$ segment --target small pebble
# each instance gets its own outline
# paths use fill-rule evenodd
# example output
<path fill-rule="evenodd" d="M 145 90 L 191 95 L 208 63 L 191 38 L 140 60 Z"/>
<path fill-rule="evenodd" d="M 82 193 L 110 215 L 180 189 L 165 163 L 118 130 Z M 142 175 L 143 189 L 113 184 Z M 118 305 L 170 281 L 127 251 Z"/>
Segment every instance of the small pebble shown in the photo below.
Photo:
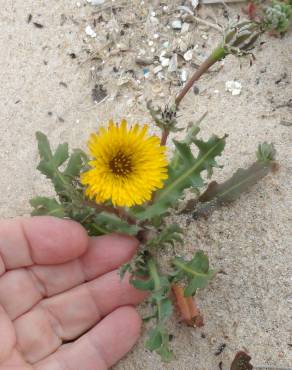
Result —
<path fill-rule="evenodd" d="M 91 37 L 94 38 L 97 36 L 96 32 L 92 29 L 90 25 L 88 25 L 87 27 L 86 25 L 85 32 L 86 34 Z"/>
<path fill-rule="evenodd" d="M 177 67 L 178 63 L 177 58 L 177 54 L 174 54 L 170 60 L 169 66 L 168 69 L 169 72 L 173 72 L 177 71 Z"/>
<path fill-rule="evenodd" d="M 195 95 L 198 95 L 200 92 L 199 88 L 195 85 L 193 88 L 193 91 Z"/>
<path fill-rule="evenodd" d="M 137 56 L 136 61 L 135 59 L 136 64 L 141 65 L 149 65 L 153 63 L 153 58 L 147 57 Z"/>
<path fill-rule="evenodd" d="M 169 58 L 161 57 L 160 60 L 162 66 L 165 67 L 169 66 L 170 60 Z"/>
<path fill-rule="evenodd" d="M 143 70 L 143 74 L 145 78 L 148 78 L 150 74 L 150 72 L 148 68 L 144 68 Z"/>
<path fill-rule="evenodd" d="M 151 16 L 150 19 L 151 23 L 154 25 L 158 25 L 159 24 L 159 20 L 155 17 Z"/>
<path fill-rule="evenodd" d="M 187 33 L 189 31 L 190 25 L 189 23 L 184 23 L 182 24 L 181 33 Z"/>
<path fill-rule="evenodd" d="M 181 20 L 177 19 L 178 20 L 174 20 L 171 24 L 172 28 L 176 30 L 180 30 L 182 28 L 182 24 Z"/>
<path fill-rule="evenodd" d="M 163 67 L 160 65 L 156 66 L 153 70 L 154 74 L 157 74 L 162 71 Z"/>
<path fill-rule="evenodd" d="M 187 50 L 189 51 L 185 52 L 183 56 L 186 61 L 188 61 L 192 60 L 193 56 L 193 54 L 192 50 Z"/>
<path fill-rule="evenodd" d="M 87 2 L 91 3 L 93 5 L 101 5 L 106 1 L 104 0 L 87 0 Z"/>
<path fill-rule="evenodd" d="M 183 69 L 181 72 L 181 80 L 182 82 L 186 82 L 188 75 L 187 71 Z"/>
<path fill-rule="evenodd" d="M 225 90 L 229 92 L 234 96 L 237 96 L 241 94 L 242 86 L 242 84 L 238 81 L 232 80 L 228 80 L 230 81 L 226 81 L 225 86 Z"/>

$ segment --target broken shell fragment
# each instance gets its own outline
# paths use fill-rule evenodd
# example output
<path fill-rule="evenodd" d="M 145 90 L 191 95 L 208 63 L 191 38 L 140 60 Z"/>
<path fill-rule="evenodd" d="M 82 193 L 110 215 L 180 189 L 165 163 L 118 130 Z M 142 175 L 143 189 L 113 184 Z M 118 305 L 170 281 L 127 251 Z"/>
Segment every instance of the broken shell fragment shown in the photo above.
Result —
<path fill-rule="evenodd" d="M 171 24 L 172 28 L 176 30 L 180 30 L 182 28 L 182 24 L 181 20 L 178 19 L 174 20 Z"/>
<path fill-rule="evenodd" d="M 186 61 L 191 61 L 193 57 L 193 51 L 191 50 L 187 50 L 189 51 L 185 52 L 183 56 Z"/>

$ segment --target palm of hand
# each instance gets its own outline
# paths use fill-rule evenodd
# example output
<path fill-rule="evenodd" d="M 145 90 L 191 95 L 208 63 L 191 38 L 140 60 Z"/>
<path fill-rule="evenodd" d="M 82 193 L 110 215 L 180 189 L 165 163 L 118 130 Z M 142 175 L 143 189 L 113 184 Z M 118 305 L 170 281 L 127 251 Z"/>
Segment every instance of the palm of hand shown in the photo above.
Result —
<path fill-rule="evenodd" d="M 121 281 L 116 269 L 134 254 L 137 244 L 135 239 L 119 235 L 104 236 L 95 238 L 88 238 L 81 226 L 74 222 L 47 217 L 36 217 L 29 219 L 0 221 L 0 370 L 81 370 L 105 370 L 118 361 L 135 343 L 139 335 L 140 319 L 135 309 L 129 306 L 139 303 L 145 296 L 131 287 L 127 279 Z"/>

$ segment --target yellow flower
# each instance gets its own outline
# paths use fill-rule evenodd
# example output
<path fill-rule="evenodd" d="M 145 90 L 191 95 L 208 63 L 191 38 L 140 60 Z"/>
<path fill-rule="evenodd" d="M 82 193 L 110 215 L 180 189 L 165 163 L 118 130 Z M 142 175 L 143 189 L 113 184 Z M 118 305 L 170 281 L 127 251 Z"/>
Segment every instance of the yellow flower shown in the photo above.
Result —
<path fill-rule="evenodd" d="M 92 168 L 81 175 L 81 183 L 87 186 L 85 193 L 89 197 L 99 203 L 110 200 L 113 205 L 130 207 L 135 205 L 139 205 L 151 199 L 153 191 L 163 187 L 163 182 L 167 177 L 167 162 L 165 152 L 166 148 L 160 145 L 159 137 L 147 136 L 148 125 L 144 125 L 141 129 L 137 123 L 133 127 L 127 128 L 127 120 L 122 120 L 121 124 L 115 124 L 110 120 L 108 128 L 101 128 L 97 134 L 95 133 L 91 135 L 88 145 L 90 153 L 93 158 L 89 163 Z"/>

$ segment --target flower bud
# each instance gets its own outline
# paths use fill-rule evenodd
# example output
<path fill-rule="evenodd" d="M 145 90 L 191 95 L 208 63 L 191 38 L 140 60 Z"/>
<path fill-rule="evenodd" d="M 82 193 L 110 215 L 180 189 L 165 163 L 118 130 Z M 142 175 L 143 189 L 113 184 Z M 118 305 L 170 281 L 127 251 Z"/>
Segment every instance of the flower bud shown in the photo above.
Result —
<path fill-rule="evenodd" d="M 226 54 L 234 54 L 240 56 L 248 53 L 254 46 L 259 36 L 263 33 L 263 29 L 262 29 L 260 24 L 256 22 L 252 21 L 242 21 L 230 26 L 227 30 L 226 34 L 225 34 L 223 47 L 224 47 Z"/>

